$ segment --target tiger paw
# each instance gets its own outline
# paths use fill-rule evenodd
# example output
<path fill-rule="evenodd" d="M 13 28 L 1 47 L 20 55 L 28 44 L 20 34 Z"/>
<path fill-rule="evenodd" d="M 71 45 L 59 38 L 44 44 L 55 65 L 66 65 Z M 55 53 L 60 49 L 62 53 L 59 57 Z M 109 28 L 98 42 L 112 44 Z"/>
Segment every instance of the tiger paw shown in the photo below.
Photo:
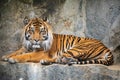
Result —
<path fill-rule="evenodd" d="M 2 56 L 1 60 L 6 61 L 8 61 L 8 57 L 6 56 Z"/>
<path fill-rule="evenodd" d="M 56 59 L 55 62 L 56 63 L 61 64 L 62 60 L 62 57 L 60 57 Z"/>
<path fill-rule="evenodd" d="M 17 63 L 18 63 L 18 60 L 13 58 L 10 58 L 9 57 L 8 62 L 12 64 Z"/>
<path fill-rule="evenodd" d="M 56 63 L 59 64 L 66 64 L 68 61 L 69 60 L 65 57 L 60 57 L 56 59 Z"/>
<path fill-rule="evenodd" d="M 77 59 L 70 57 L 63 57 L 62 60 L 61 60 L 63 64 L 65 64 L 72 65 L 69 63 L 73 62 L 76 62 L 77 60 Z"/>
<path fill-rule="evenodd" d="M 40 64 L 43 65 L 50 65 L 52 63 L 46 60 L 40 60 Z"/>

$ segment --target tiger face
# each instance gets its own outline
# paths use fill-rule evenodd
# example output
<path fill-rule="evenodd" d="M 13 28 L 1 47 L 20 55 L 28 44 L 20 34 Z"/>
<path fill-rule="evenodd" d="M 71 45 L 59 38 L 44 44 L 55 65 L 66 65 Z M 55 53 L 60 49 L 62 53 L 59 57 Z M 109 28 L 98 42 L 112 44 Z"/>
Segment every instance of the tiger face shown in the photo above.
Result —
<path fill-rule="evenodd" d="M 37 50 L 44 49 L 45 51 L 49 49 L 51 45 L 52 38 L 52 34 L 51 30 L 47 30 L 50 29 L 48 25 L 47 26 L 46 21 L 39 18 L 34 18 L 29 21 L 28 22 L 28 23 L 25 27 L 24 39 L 24 43 L 25 47 L 29 50 Z"/>

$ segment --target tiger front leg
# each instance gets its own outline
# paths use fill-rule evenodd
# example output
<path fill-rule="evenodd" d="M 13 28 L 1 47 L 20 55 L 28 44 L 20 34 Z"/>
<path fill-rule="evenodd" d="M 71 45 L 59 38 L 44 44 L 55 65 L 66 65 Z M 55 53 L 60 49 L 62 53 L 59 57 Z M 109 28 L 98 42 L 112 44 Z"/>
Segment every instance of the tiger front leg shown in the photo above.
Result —
<path fill-rule="evenodd" d="M 30 60 L 30 56 L 32 56 L 28 53 L 20 55 L 10 57 L 9 59 L 8 57 L 8 62 L 11 63 L 19 63 L 28 62 L 26 61 Z"/>
<path fill-rule="evenodd" d="M 9 58 L 14 56 L 19 55 L 23 53 L 24 53 L 24 48 L 20 48 L 20 49 L 16 51 L 6 55 L 2 56 L 1 60 L 2 59 L 4 61 L 8 61 Z"/>
<path fill-rule="evenodd" d="M 33 52 L 27 53 L 20 55 L 14 56 L 9 58 L 8 61 L 10 63 L 20 63 L 29 62 L 33 62 L 38 63 L 39 61 L 48 59 L 47 55 L 48 56 L 48 54 L 47 54 L 43 51 L 38 51 L 40 52 Z"/>

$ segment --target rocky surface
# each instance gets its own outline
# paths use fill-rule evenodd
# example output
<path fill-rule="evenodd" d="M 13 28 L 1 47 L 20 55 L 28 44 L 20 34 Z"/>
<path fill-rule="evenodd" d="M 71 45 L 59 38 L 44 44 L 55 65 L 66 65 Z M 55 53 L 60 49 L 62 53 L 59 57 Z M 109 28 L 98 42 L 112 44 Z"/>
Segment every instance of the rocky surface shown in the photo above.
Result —
<path fill-rule="evenodd" d="M 14 64 L 10 64 L 6 62 L 0 62 L 0 80 L 120 80 L 120 69 L 119 67 L 120 65 L 116 65 L 118 66 L 118 68 L 115 66 L 111 66 L 107 67 L 109 66 L 99 65 L 89 65 L 91 64 L 85 65 L 75 65 L 71 66 L 65 65 L 60 65 L 56 64 L 45 66 L 41 65 L 38 63 L 24 63 Z"/>
<path fill-rule="evenodd" d="M 3 55 L 7 54 L 21 47 L 22 42 L 21 37 L 23 32 L 22 32 L 24 27 L 23 22 L 24 17 L 27 16 L 31 17 L 31 18 L 35 16 L 39 17 L 40 16 L 47 16 L 50 24 L 53 26 L 53 32 L 63 34 L 70 34 L 78 36 L 95 38 L 101 40 L 106 46 L 112 50 L 114 56 L 115 64 L 120 64 L 120 0 L 51 0 L 0 0 L 0 57 Z M 42 66 L 39 64 L 29 63 L 21 64 L 23 63 L 17 64 L 11 64 L 4 62 L 0 62 L 0 80 L 120 80 L 120 71 L 119 69 L 120 65 L 118 65 L 118 68 L 116 69 L 115 65 L 108 67 L 101 65 L 76 65 L 72 66 L 62 65 L 56 65 L 58 64 L 47 66 Z"/>

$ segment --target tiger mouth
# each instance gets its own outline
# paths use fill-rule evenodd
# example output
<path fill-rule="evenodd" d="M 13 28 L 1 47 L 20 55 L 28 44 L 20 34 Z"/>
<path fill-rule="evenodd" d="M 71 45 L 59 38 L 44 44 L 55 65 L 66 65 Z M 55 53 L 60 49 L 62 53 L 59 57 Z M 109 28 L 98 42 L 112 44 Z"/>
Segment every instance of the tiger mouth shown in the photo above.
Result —
<path fill-rule="evenodd" d="M 32 45 L 32 48 L 40 48 L 40 45 Z"/>

